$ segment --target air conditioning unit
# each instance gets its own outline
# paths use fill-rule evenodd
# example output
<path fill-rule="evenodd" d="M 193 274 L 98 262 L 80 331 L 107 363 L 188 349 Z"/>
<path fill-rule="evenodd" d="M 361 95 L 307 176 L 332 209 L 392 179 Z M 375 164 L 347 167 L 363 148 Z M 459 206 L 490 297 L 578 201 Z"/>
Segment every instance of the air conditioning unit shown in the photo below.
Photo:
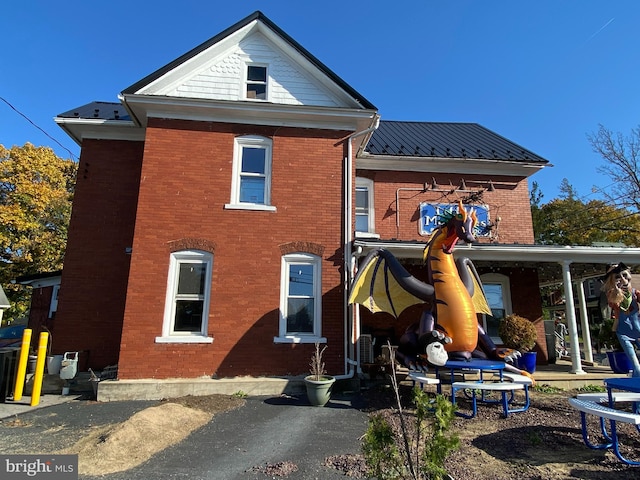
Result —
<path fill-rule="evenodd" d="M 373 353 L 373 342 L 371 334 L 364 334 L 359 336 L 360 360 L 360 364 L 369 363 L 373 363 L 374 358 Z"/>

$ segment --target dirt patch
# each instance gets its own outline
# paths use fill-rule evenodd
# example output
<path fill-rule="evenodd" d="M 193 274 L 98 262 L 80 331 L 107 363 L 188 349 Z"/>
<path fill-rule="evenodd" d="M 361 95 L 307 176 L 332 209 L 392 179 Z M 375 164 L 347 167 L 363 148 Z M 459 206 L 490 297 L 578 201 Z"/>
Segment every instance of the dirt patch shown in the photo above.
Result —
<path fill-rule="evenodd" d="M 72 446 L 57 453 L 78 454 L 79 473 L 85 475 L 101 475 L 127 470 L 143 463 L 162 450 L 183 440 L 192 432 L 207 423 L 217 413 L 239 407 L 245 402 L 240 398 L 221 395 L 210 395 L 195 397 L 190 396 L 173 399 L 157 406 L 148 408 L 137 413 L 123 423 L 96 428 Z"/>
<path fill-rule="evenodd" d="M 631 467 L 625 466 L 610 452 L 592 450 L 585 446 L 581 434 L 579 413 L 568 404 L 568 397 L 579 393 L 575 390 L 555 393 L 531 392 L 531 407 L 526 412 L 510 414 L 507 418 L 503 418 L 501 406 L 478 405 L 478 416 L 472 419 L 456 418 L 453 428 L 461 440 L 461 448 L 446 459 L 445 466 L 449 474 L 456 479 L 464 478 L 506 480 L 545 479 L 628 479 L 637 473 Z M 634 426 L 620 423 L 618 430 L 621 440 L 621 452 L 629 458 L 638 458 L 640 438 Z M 384 406 L 385 398 L 392 405 L 392 396 L 388 392 L 374 400 L 371 410 L 383 414 L 393 422 L 397 422 L 397 411 Z M 591 433 L 600 431 L 596 420 L 592 418 L 589 422 Z M 459 409 L 469 412 L 470 402 L 462 400 Z"/>

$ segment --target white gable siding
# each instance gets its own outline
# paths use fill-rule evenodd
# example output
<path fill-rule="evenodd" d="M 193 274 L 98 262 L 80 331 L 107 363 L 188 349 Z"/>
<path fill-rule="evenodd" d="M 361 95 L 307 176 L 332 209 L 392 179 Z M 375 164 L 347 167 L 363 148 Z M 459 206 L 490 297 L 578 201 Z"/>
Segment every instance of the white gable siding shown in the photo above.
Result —
<path fill-rule="evenodd" d="M 269 102 L 281 104 L 338 107 L 342 105 L 318 82 L 298 65 L 276 48 L 262 34 L 254 34 L 245 38 L 234 48 L 225 55 L 212 59 L 206 66 L 190 77 L 185 78 L 162 94 L 170 96 L 235 101 L 244 100 L 244 65 L 251 62 L 268 65 L 269 81 Z"/>

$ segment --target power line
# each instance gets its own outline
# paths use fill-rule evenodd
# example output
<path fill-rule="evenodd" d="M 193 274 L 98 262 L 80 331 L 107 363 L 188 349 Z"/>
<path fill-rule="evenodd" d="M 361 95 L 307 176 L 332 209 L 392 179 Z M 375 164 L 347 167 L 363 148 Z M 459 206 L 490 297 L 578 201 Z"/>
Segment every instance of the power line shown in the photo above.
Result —
<path fill-rule="evenodd" d="M 7 100 L 0 96 L 0 100 L 1 100 L 5 103 L 13 110 L 25 119 L 50 139 L 60 146 L 62 148 L 68 152 L 71 157 L 77 161 L 79 159 L 71 151 L 63 145 L 56 139 L 35 123 L 28 117 L 20 111 Z"/>

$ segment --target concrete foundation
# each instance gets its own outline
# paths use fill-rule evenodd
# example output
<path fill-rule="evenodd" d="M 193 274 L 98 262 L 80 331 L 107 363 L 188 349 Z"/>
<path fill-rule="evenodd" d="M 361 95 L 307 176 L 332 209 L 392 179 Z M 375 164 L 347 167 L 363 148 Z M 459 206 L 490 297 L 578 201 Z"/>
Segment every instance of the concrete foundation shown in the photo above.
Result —
<path fill-rule="evenodd" d="M 114 380 L 104 380 L 94 384 L 77 379 L 71 390 L 75 392 L 92 390 L 92 386 L 97 387 L 97 400 L 104 402 L 124 400 L 158 400 L 190 395 L 197 396 L 215 394 L 231 395 L 239 393 L 255 396 L 297 395 L 305 393 L 304 377 L 234 377 L 218 379 L 203 378 L 195 379 L 170 379 Z M 591 385 L 603 386 L 604 378 L 620 377 L 626 375 L 615 374 L 607 367 L 596 365 L 585 366 L 585 374 L 570 374 L 571 363 L 560 360 L 556 364 L 539 366 L 534 375 L 537 385 L 547 385 L 563 389 L 573 389 Z M 362 385 L 370 381 L 365 373 L 361 378 L 344 379 L 337 381 L 334 387 L 334 391 L 358 391 Z M 401 369 L 398 373 L 399 380 L 403 381 L 408 372 Z"/>

